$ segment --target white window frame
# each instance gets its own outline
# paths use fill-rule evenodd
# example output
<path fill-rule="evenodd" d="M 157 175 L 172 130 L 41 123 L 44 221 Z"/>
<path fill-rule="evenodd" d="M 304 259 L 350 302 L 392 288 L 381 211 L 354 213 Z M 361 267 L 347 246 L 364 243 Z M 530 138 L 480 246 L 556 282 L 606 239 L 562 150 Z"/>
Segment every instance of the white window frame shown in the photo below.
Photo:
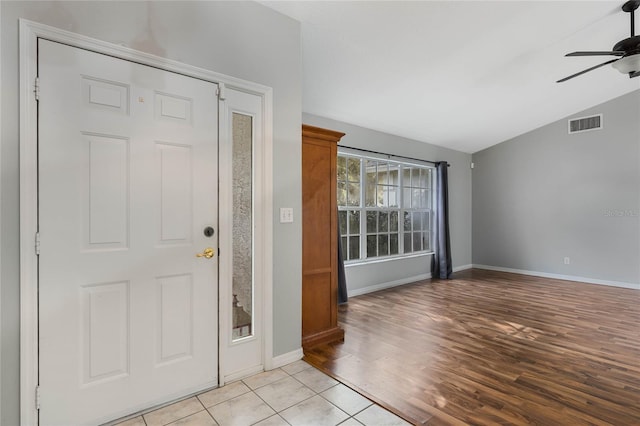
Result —
<path fill-rule="evenodd" d="M 436 181 L 435 166 L 431 164 L 396 159 L 392 156 L 379 156 L 361 153 L 355 150 L 339 147 L 338 156 L 360 159 L 360 206 L 338 205 L 338 211 L 360 211 L 359 236 L 359 258 L 355 259 L 344 260 L 345 266 L 366 264 L 398 259 L 403 259 L 433 254 L 435 213 L 434 204 L 436 199 L 435 194 Z M 404 207 L 404 178 L 403 167 L 431 169 L 429 187 L 430 193 L 429 208 L 416 210 L 429 212 L 428 240 L 429 249 L 404 253 L 404 235 L 403 224 L 404 212 L 415 212 L 415 209 Z M 398 207 L 367 207 L 365 198 L 366 194 L 366 167 L 364 163 L 368 160 L 379 161 L 397 165 L 399 174 L 398 187 Z M 366 215 L 367 211 L 398 211 L 398 253 L 393 255 L 366 257 L 367 231 Z M 343 252 L 348 258 L 348 244 L 342 247 Z M 349 238 L 352 234 L 340 235 Z M 388 231 L 389 236 L 395 232 Z"/>

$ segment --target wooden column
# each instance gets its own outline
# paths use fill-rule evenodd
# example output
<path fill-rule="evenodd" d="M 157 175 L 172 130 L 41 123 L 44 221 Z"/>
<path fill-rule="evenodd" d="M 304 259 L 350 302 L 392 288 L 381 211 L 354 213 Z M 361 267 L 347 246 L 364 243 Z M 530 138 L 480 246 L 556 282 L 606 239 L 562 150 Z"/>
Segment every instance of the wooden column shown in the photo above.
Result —
<path fill-rule="evenodd" d="M 337 325 L 337 209 L 336 182 L 337 144 L 344 133 L 303 125 L 302 130 L 302 217 L 303 239 L 302 274 L 302 348 L 309 348 L 321 343 L 344 340 L 344 331 Z"/>

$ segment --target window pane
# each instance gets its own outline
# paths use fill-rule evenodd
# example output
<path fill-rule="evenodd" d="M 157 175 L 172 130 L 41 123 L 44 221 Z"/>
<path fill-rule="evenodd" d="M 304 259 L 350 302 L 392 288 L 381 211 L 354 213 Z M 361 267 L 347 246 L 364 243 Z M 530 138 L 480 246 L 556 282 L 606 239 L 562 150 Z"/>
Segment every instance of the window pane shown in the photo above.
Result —
<path fill-rule="evenodd" d="M 360 206 L 360 184 L 358 183 L 348 183 L 348 195 L 347 202 L 349 206 Z"/>
<path fill-rule="evenodd" d="M 376 257 L 377 255 L 377 236 L 375 235 L 368 235 L 367 238 L 367 257 Z"/>
<path fill-rule="evenodd" d="M 360 159 L 349 158 L 348 161 L 348 171 L 347 169 L 348 175 L 348 180 L 351 182 L 360 182 Z"/>
<path fill-rule="evenodd" d="M 411 221 L 411 216 L 410 212 L 405 211 L 404 214 L 404 223 L 403 227 L 404 231 L 410 231 L 412 230 Z"/>
<path fill-rule="evenodd" d="M 404 235 L 404 252 L 405 254 L 410 253 L 413 251 L 412 248 L 411 233 L 409 232 L 405 232 Z"/>
<path fill-rule="evenodd" d="M 430 223 L 430 213 L 428 212 L 423 212 L 422 215 L 422 229 L 424 230 L 428 230 L 431 228 Z"/>
<path fill-rule="evenodd" d="M 411 186 L 411 168 L 406 166 L 403 166 L 403 185 L 404 187 L 408 187 Z"/>
<path fill-rule="evenodd" d="M 389 253 L 388 234 L 383 234 L 385 235 L 378 235 L 378 255 L 381 256 L 387 256 Z"/>
<path fill-rule="evenodd" d="M 428 187 L 427 182 L 428 174 L 428 170 L 426 169 L 421 169 L 420 174 L 420 187 L 425 188 L 427 188 Z"/>
<path fill-rule="evenodd" d="M 349 213 L 349 226 L 348 233 L 351 235 L 359 235 L 360 233 L 360 211 L 350 210 Z"/>
<path fill-rule="evenodd" d="M 396 211 L 392 211 L 394 212 L 390 212 L 390 231 L 393 232 L 397 232 L 398 230 L 398 212 Z"/>
<path fill-rule="evenodd" d="M 342 254 L 343 260 L 348 260 L 348 256 L 347 237 L 345 236 L 346 237 L 341 237 L 341 244 Z"/>
<path fill-rule="evenodd" d="M 384 185 L 388 184 L 388 164 L 386 163 L 378 162 L 378 184 Z"/>
<path fill-rule="evenodd" d="M 378 217 L 378 232 L 388 232 L 389 229 L 388 224 L 388 216 L 389 216 L 388 212 L 380 211 Z"/>
<path fill-rule="evenodd" d="M 387 187 L 378 184 L 377 189 L 377 196 L 378 200 L 377 205 L 379 207 L 387 207 L 388 205 L 388 194 L 386 190 Z"/>
<path fill-rule="evenodd" d="M 390 234 L 389 239 L 389 241 L 390 255 L 394 255 L 398 254 L 398 234 Z"/>
<path fill-rule="evenodd" d="M 426 189 L 424 190 L 423 191 L 423 202 L 424 208 L 431 208 L 431 194 L 430 190 Z"/>
<path fill-rule="evenodd" d="M 399 205 L 399 200 L 398 198 L 399 194 L 399 190 L 397 186 L 391 186 L 387 189 L 389 189 L 389 207 L 398 207 Z"/>
<path fill-rule="evenodd" d="M 431 249 L 430 242 L 430 233 L 428 232 L 424 232 L 423 235 L 423 249 L 425 250 L 429 250 Z"/>
<path fill-rule="evenodd" d="M 347 204 L 347 200 L 346 183 L 344 182 L 338 182 L 337 185 L 337 198 L 338 206 L 346 206 Z"/>
<path fill-rule="evenodd" d="M 377 212 L 375 211 L 367 211 L 366 216 L 366 227 L 367 233 L 375 233 L 377 229 Z"/>
<path fill-rule="evenodd" d="M 403 208 L 411 208 L 411 189 L 409 188 L 404 188 L 403 191 Z"/>
<path fill-rule="evenodd" d="M 339 225 L 340 234 L 343 236 L 347 234 L 347 211 L 338 211 L 338 215 Z M 345 248 L 346 250 L 346 246 L 342 246 Z"/>
<path fill-rule="evenodd" d="M 420 184 L 420 169 L 416 168 L 413 168 L 412 171 L 412 182 L 411 186 L 414 187 L 418 187 Z"/>
<path fill-rule="evenodd" d="M 376 165 L 375 161 L 367 161 L 367 182 L 365 185 L 365 205 L 368 207 L 375 207 L 377 203 L 376 196 L 377 187 L 376 182 Z"/>
<path fill-rule="evenodd" d="M 390 164 L 389 167 L 389 184 L 392 185 L 399 185 L 399 170 L 397 165 L 394 165 Z"/>
<path fill-rule="evenodd" d="M 338 156 L 337 163 L 337 179 L 340 181 L 346 181 L 347 176 L 346 171 L 346 158 L 341 156 Z"/>
<path fill-rule="evenodd" d="M 412 208 L 421 208 L 425 207 L 423 205 L 422 194 L 420 189 L 413 189 L 412 192 Z"/>
<path fill-rule="evenodd" d="M 418 251 L 422 250 L 421 241 L 422 243 L 421 233 L 419 232 L 414 232 L 413 235 L 413 251 Z"/>
<path fill-rule="evenodd" d="M 413 212 L 412 217 L 413 215 L 413 229 L 416 230 L 421 230 L 422 228 L 422 222 L 421 218 L 422 216 L 421 212 Z"/>
<path fill-rule="evenodd" d="M 360 258 L 359 237 L 360 236 L 352 236 L 350 237 L 349 238 L 349 259 L 358 259 Z"/>

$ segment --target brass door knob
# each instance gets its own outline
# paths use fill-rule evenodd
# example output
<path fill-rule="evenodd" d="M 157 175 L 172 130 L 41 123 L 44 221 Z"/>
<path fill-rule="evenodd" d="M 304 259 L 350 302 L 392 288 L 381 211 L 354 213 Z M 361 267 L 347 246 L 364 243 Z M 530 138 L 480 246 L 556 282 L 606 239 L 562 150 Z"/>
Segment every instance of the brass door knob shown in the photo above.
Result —
<path fill-rule="evenodd" d="M 201 258 L 199 257 L 204 257 L 208 259 L 212 258 L 214 255 L 214 249 L 209 247 L 208 247 L 201 253 L 196 254 L 196 257 Z"/>

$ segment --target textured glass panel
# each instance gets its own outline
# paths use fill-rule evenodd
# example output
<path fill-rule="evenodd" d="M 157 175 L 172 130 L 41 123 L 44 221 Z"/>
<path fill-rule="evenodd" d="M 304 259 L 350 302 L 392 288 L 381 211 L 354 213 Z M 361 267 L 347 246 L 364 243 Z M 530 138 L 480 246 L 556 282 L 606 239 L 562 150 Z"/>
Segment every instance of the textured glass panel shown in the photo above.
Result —
<path fill-rule="evenodd" d="M 347 230 L 347 211 L 338 211 L 338 216 L 340 233 L 342 236 L 347 235 L 348 231 Z M 346 245 L 342 247 L 346 248 Z"/>
<path fill-rule="evenodd" d="M 411 221 L 411 213 L 406 211 L 404 213 L 403 227 L 404 231 L 410 231 L 412 230 Z"/>
<path fill-rule="evenodd" d="M 346 165 L 347 161 L 345 157 L 341 156 L 338 156 L 337 161 L 337 177 L 338 181 L 346 181 L 347 179 L 347 169 Z"/>
<path fill-rule="evenodd" d="M 348 219 L 349 219 L 348 223 L 349 227 L 348 232 L 351 235 L 356 235 L 360 234 L 360 212 L 358 211 L 350 210 Z"/>
<path fill-rule="evenodd" d="M 233 238 L 233 252 L 232 291 L 233 295 L 232 306 L 232 339 L 235 340 L 252 335 L 253 279 L 252 242 L 253 244 L 252 225 L 252 156 L 253 146 L 252 117 L 243 114 L 233 113 L 232 118 L 232 152 L 233 218 L 232 232 Z"/>
<path fill-rule="evenodd" d="M 413 251 L 412 248 L 412 244 L 411 235 L 413 235 L 409 232 L 405 232 L 404 235 L 404 252 L 405 254 L 410 253 Z"/>
<path fill-rule="evenodd" d="M 425 189 L 424 191 L 423 189 L 423 204 L 424 208 L 431 208 L 431 193 L 429 189 Z"/>
<path fill-rule="evenodd" d="M 343 260 L 348 260 L 348 256 L 347 237 L 341 237 L 341 244 L 342 254 Z"/>
<path fill-rule="evenodd" d="M 388 234 L 384 234 L 382 235 L 378 235 L 378 256 L 387 256 L 389 253 L 389 251 Z"/>
<path fill-rule="evenodd" d="M 337 200 L 338 206 L 346 206 L 347 204 L 347 198 L 346 183 L 344 182 L 338 182 L 337 185 Z"/>
<path fill-rule="evenodd" d="M 398 244 L 398 234 L 390 234 L 389 239 L 389 247 L 390 251 L 389 252 L 390 255 L 395 255 L 399 253 Z"/>
<path fill-rule="evenodd" d="M 422 250 L 421 241 L 422 243 L 422 233 L 420 232 L 414 232 L 413 235 L 413 251 L 418 251 Z"/>
<path fill-rule="evenodd" d="M 422 228 L 422 213 L 420 212 L 413 212 L 412 217 L 413 215 L 413 230 L 421 230 Z"/>
<path fill-rule="evenodd" d="M 348 192 L 347 199 L 347 204 L 350 206 L 360 206 L 360 184 L 358 183 L 348 183 L 348 187 L 347 188 Z"/>
<path fill-rule="evenodd" d="M 360 182 L 360 161 L 359 159 L 349 158 L 348 161 L 347 165 L 348 167 L 347 171 L 348 175 L 348 180 L 351 182 Z"/>
<path fill-rule="evenodd" d="M 368 235 L 367 238 L 367 257 L 376 257 L 377 255 L 377 235 Z"/>
<path fill-rule="evenodd" d="M 359 244 L 360 240 L 359 236 L 352 236 L 350 237 L 349 238 L 349 259 L 359 259 L 360 257 L 360 249 Z"/>
<path fill-rule="evenodd" d="M 397 232 L 398 230 L 398 212 L 396 211 L 392 211 L 394 212 L 390 212 L 390 217 L 389 215 L 390 221 L 390 226 L 389 228 L 391 232 Z"/>
<path fill-rule="evenodd" d="M 367 211 L 366 214 L 366 229 L 367 233 L 375 233 L 377 230 L 377 212 L 375 211 Z"/>
<path fill-rule="evenodd" d="M 389 213 L 384 211 L 380 211 L 382 212 L 379 212 L 378 223 L 378 231 L 381 232 L 388 232 L 389 228 L 388 224 L 389 220 Z"/>

